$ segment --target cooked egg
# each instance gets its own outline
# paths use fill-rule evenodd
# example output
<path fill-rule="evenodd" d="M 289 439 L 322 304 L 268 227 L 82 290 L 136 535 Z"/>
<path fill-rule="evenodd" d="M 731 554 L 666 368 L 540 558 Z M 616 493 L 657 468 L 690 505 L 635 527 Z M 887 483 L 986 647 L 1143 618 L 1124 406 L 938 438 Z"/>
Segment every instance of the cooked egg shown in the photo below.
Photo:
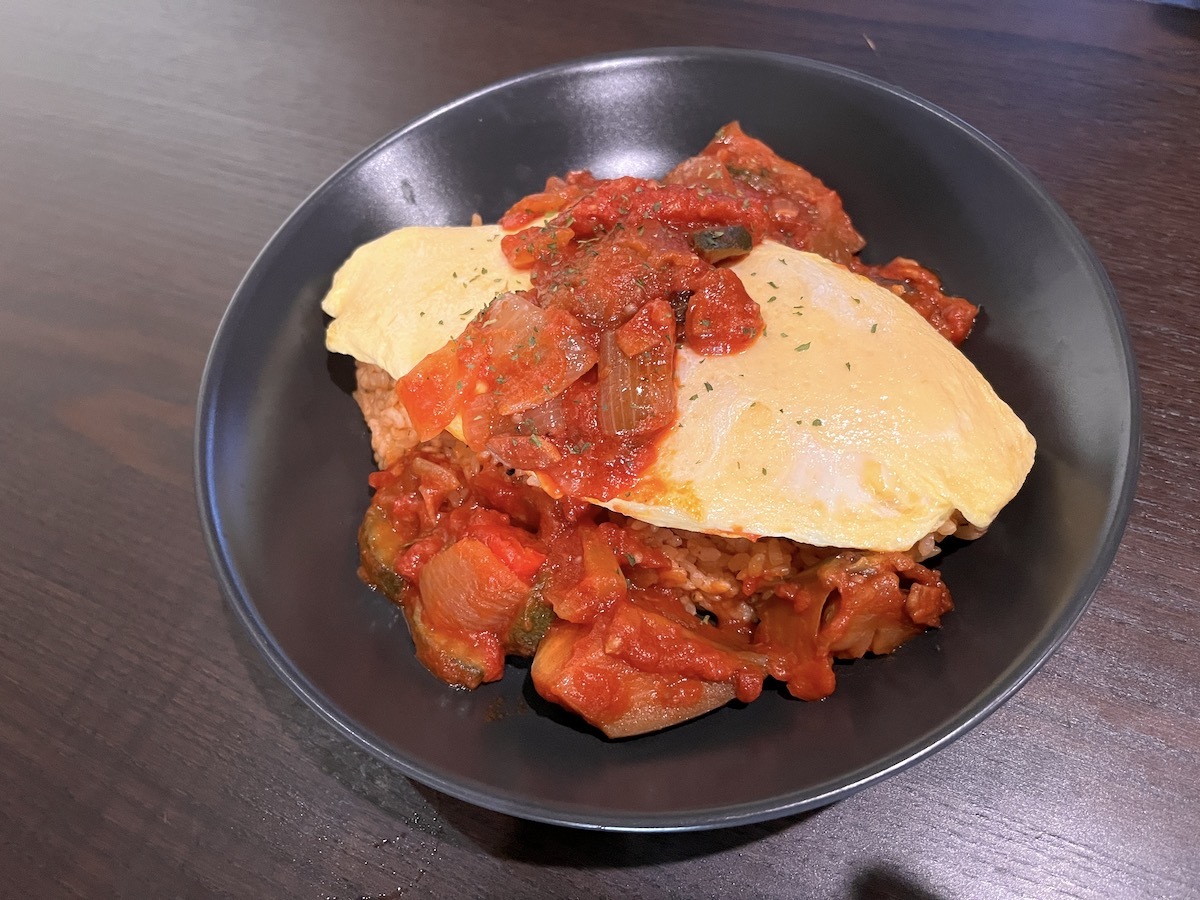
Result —
<path fill-rule="evenodd" d="M 815 545 L 887 551 L 907 550 L 957 512 L 970 524 L 985 529 L 1023 483 L 1033 463 L 1035 440 L 969 360 L 893 292 L 820 257 L 767 241 L 732 266 L 762 310 L 766 331 L 749 349 L 736 355 L 703 357 L 681 348 L 676 364 L 678 421 L 662 439 L 657 458 L 632 490 L 601 505 L 656 525 L 732 536 L 780 536 Z M 462 330 L 468 320 L 498 292 L 528 287 L 528 276 L 509 267 L 501 252 L 498 225 L 469 228 L 408 228 L 360 248 L 338 273 L 323 308 L 334 317 L 326 339 L 329 349 L 375 363 L 397 378 Z"/>
<path fill-rule="evenodd" d="M 512 269 L 501 250 L 500 239 L 504 233 L 498 226 L 458 227 L 431 227 L 415 226 L 396 230 L 358 248 L 336 274 L 321 308 L 334 318 L 326 331 L 327 348 L 379 366 L 395 377 L 405 374 L 422 358 L 459 334 L 474 315 L 489 304 L 498 293 L 529 289 L 529 273 Z"/>

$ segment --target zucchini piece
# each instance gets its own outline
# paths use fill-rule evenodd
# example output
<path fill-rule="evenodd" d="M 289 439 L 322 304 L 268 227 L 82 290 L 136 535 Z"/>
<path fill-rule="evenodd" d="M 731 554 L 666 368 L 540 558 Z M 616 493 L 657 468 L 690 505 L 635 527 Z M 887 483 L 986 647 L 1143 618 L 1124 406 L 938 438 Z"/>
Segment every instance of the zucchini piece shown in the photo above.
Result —
<path fill-rule="evenodd" d="M 745 255 L 752 249 L 752 239 L 748 230 L 739 224 L 717 228 L 711 228 L 696 232 L 691 235 L 692 247 L 701 258 L 710 263 L 715 263 L 728 258 Z"/>

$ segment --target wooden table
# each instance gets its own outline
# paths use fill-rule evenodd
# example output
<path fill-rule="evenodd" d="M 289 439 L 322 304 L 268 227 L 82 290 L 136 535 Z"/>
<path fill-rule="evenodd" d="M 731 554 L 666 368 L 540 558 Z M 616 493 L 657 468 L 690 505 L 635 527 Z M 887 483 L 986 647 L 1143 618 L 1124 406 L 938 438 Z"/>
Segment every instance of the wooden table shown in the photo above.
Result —
<path fill-rule="evenodd" d="M 1200 12 L 1130 1 L 747 0 L 739 3 L 372 0 L 0 1 L 0 895 L 16 897 L 1004 897 L 1200 897 L 1200 429 Z M 278 224 L 326 176 L 379 136 L 456 96 L 532 67 L 605 51 L 682 44 L 760 48 L 828 60 L 895 83 L 954 112 L 1000 142 L 1040 178 L 1090 239 L 1116 285 L 1133 336 L 1144 395 L 1144 454 L 1136 507 L 1114 566 L 1078 628 L 1030 684 L 985 723 L 928 761 L 831 808 L 783 821 L 717 832 L 653 836 L 579 832 L 526 823 L 470 807 L 395 776 L 321 723 L 258 658 L 220 597 L 200 535 L 192 483 L 193 408 L 208 345 L 235 285 Z"/>

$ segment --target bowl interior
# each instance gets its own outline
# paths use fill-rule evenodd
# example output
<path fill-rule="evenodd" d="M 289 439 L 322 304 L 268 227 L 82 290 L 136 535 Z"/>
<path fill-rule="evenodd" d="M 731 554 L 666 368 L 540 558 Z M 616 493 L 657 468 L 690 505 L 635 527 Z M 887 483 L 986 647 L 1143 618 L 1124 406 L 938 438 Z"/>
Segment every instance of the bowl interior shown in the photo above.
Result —
<path fill-rule="evenodd" d="M 711 827 L 766 818 L 829 802 L 931 752 L 982 718 L 1026 679 L 1078 619 L 1112 559 L 1129 508 L 1137 449 L 1136 392 L 1128 342 L 1111 287 L 1080 234 L 1026 172 L 981 135 L 922 101 L 861 76 L 802 60 L 750 52 L 685 50 L 602 58 L 534 73 L 473 95 L 401 130 L 352 161 L 303 204 L 262 252 L 234 298 L 214 344 L 201 395 L 197 452 L 201 513 L 222 585 L 262 650 L 289 684 L 346 734 L 405 774 L 471 802 L 525 817 L 588 827 L 664 829 Z M 958 607 L 940 631 L 916 639 L 892 656 L 838 666 L 838 692 L 821 703 L 800 703 L 773 692 L 746 708 L 728 708 L 664 733 L 623 741 L 606 741 L 535 697 L 524 669 L 511 665 L 503 681 L 466 694 L 445 687 L 416 663 L 401 615 L 357 580 L 355 532 L 369 495 L 365 478 L 372 468 L 367 432 L 351 396 L 352 364 L 324 351 L 321 299 L 335 270 L 356 246 L 401 225 L 466 223 L 474 211 L 493 221 L 516 199 L 569 169 L 589 168 L 599 175 L 659 175 L 703 146 L 720 125 L 735 119 L 786 157 L 801 163 L 840 193 L 874 260 L 911 255 L 941 274 L 948 288 L 982 305 L 984 314 L 964 350 L 1036 435 L 1039 453 L 1030 479 L 984 540 L 951 552 L 941 565 Z"/>

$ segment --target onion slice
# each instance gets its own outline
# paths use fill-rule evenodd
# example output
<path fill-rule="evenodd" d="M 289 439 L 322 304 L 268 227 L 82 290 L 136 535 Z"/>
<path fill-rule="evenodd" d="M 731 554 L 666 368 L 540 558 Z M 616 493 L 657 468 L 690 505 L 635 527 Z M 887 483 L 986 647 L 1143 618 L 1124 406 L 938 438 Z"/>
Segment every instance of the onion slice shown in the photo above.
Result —
<path fill-rule="evenodd" d="M 663 310 L 648 311 L 646 328 L 658 330 L 657 340 L 645 349 L 629 356 L 621 347 L 630 344 L 619 331 L 607 332 L 601 337 L 598 370 L 598 422 L 604 433 L 612 435 L 638 435 L 653 432 L 670 425 L 675 415 L 675 318 L 670 306 L 666 301 L 655 301 L 642 309 L 646 313 L 651 305 L 662 304 Z"/>
<path fill-rule="evenodd" d="M 494 373 L 498 412 L 502 415 L 511 415 L 541 404 L 558 395 L 596 364 L 596 352 L 588 342 L 579 321 L 563 309 L 543 309 L 520 294 L 506 293 L 497 297 L 490 307 L 485 324 L 491 347 L 491 368 Z"/>

